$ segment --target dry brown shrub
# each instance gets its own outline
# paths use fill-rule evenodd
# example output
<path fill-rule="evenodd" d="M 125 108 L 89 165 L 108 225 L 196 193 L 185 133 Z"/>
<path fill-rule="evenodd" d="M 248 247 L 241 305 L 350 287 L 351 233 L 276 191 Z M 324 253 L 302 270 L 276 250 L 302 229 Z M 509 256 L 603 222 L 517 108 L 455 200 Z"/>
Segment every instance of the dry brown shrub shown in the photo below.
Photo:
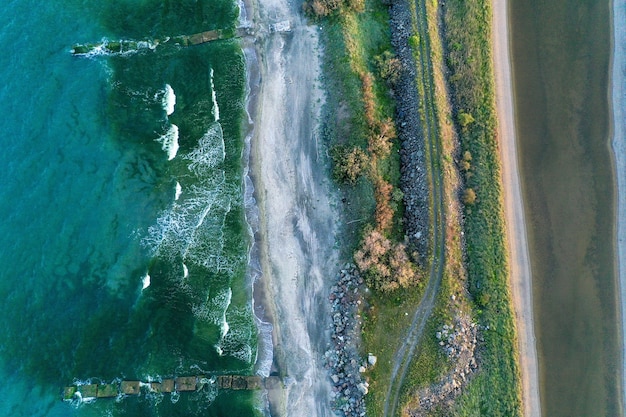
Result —
<path fill-rule="evenodd" d="M 386 238 L 377 230 L 374 230 L 367 234 L 362 243 L 361 247 L 355 254 L 355 261 L 359 269 L 364 272 L 368 271 L 375 265 L 379 264 L 381 260 L 387 253 L 391 247 L 391 242 Z"/>
<path fill-rule="evenodd" d="M 375 113 L 375 98 L 373 86 L 373 76 L 368 72 L 361 73 L 362 91 L 364 103 L 366 121 L 372 129 L 375 125 L 376 120 Z"/>
<path fill-rule="evenodd" d="M 339 9 L 342 5 L 342 1 L 338 0 L 312 0 L 304 3 L 303 6 L 305 12 L 310 15 L 314 17 L 324 17 L 330 15 L 334 11 Z"/>
<path fill-rule="evenodd" d="M 475 191 L 471 188 L 466 188 L 463 193 L 462 200 L 465 205 L 472 205 L 476 203 L 477 197 Z"/>
<path fill-rule="evenodd" d="M 355 253 L 355 261 L 358 267 L 365 277 L 367 283 L 371 288 L 385 292 L 389 292 L 401 288 L 406 288 L 419 283 L 420 277 L 418 269 L 409 258 L 406 246 L 401 243 L 394 245 L 377 230 L 374 230 L 367 234 L 363 241 L 360 249 Z"/>
<path fill-rule="evenodd" d="M 392 185 L 381 179 L 377 179 L 375 186 L 375 193 L 376 207 L 375 212 L 376 226 L 378 230 L 384 233 L 390 230 L 393 221 L 394 211 L 391 205 L 391 198 L 393 189 Z"/>
<path fill-rule="evenodd" d="M 375 123 L 373 135 L 370 138 L 368 145 L 368 151 L 374 156 L 382 158 L 389 156 L 392 146 L 392 142 L 396 137 L 396 132 L 393 120 L 390 117 L 379 122 Z"/>
<path fill-rule="evenodd" d="M 346 0 L 347 6 L 352 10 L 355 12 L 360 13 L 364 11 L 365 9 L 365 0 Z"/>
<path fill-rule="evenodd" d="M 417 275 L 415 267 L 409 258 L 406 246 L 400 242 L 393 249 L 390 259 L 390 265 L 393 271 L 394 277 L 397 282 L 399 287 L 406 288 L 417 283 Z"/>

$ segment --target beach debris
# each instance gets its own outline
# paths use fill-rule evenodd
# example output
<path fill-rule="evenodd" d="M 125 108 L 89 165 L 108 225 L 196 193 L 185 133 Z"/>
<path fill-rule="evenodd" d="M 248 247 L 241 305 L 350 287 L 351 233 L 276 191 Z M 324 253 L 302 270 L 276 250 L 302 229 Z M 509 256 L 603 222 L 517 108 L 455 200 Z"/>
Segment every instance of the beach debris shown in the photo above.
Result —
<path fill-rule="evenodd" d="M 291 24 L 289 20 L 284 21 L 279 22 L 269 25 L 270 33 L 280 33 L 291 32 Z"/>

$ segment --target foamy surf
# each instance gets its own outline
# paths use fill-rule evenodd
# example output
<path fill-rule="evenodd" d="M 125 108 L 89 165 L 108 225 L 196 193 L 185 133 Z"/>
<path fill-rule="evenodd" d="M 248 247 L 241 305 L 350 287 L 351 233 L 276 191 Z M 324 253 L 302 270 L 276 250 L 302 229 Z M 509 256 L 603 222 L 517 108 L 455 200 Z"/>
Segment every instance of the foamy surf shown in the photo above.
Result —
<path fill-rule="evenodd" d="M 176 157 L 179 147 L 178 138 L 179 140 L 179 130 L 177 125 L 172 124 L 167 132 L 156 140 L 162 145 L 162 149 L 166 152 L 168 156 L 168 160 L 172 160 Z"/>
<path fill-rule="evenodd" d="M 175 201 L 178 201 L 182 193 L 182 187 L 180 183 L 178 182 L 176 183 L 175 194 Z"/>
<path fill-rule="evenodd" d="M 212 102 L 213 106 L 212 111 L 214 117 L 214 121 L 219 121 L 220 117 L 220 113 L 219 106 L 217 102 L 215 85 L 214 84 L 214 72 L 213 68 L 211 68 L 210 73 L 210 85 L 212 98 Z"/>
<path fill-rule="evenodd" d="M 151 282 L 151 278 L 149 274 L 146 274 L 142 279 L 142 291 L 149 287 Z"/>
<path fill-rule="evenodd" d="M 166 84 L 163 98 L 162 100 L 163 108 L 166 112 L 167 116 L 169 116 L 174 113 L 175 109 L 176 101 L 176 96 L 174 91 L 172 87 L 168 84 Z"/>

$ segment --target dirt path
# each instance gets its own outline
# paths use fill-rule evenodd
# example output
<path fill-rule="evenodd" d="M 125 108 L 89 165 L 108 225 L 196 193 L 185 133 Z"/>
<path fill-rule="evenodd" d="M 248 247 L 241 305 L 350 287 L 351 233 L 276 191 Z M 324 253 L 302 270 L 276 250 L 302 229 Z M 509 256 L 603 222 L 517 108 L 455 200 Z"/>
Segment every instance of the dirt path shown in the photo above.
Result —
<path fill-rule="evenodd" d="M 509 50 L 507 1 L 493 1 L 493 28 L 494 66 L 496 86 L 496 99 L 498 118 L 498 134 L 501 146 L 502 174 L 504 189 L 504 199 L 509 249 L 510 279 L 518 340 L 519 358 L 522 380 L 522 399 L 525 417 L 536 417 L 541 415 L 538 374 L 538 366 L 535 342 L 533 318 L 532 283 L 522 196 L 517 164 L 513 95 Z"/>
<path fill-rule="evenodd" d="M 433 310 L 443 275 L 445 259 L 445 216 L 443 198 L 443 173 L 440 167 L 441 156 L 441 140 L 439 132 L 433 76 L 433 66 L 430 54 L 430 42 L 424 0 L 416 0 L 418 30 L 420 38 L 420 59 L 417 71 L 424 90 L 424 123 L 423 130 L 429 155 L 432 197 L 433 206 L 432 211 L 433 238 L 432 243 L 433 251 L 428 284 L 423 297 L 414 314 L 412 322 L 405 339 L 394 357 L 391 379 L 384 406 L 384 417 L 395 417 L 402 387 L 411 362 L 414 356 L 424 331 L 425 325 Z"/>

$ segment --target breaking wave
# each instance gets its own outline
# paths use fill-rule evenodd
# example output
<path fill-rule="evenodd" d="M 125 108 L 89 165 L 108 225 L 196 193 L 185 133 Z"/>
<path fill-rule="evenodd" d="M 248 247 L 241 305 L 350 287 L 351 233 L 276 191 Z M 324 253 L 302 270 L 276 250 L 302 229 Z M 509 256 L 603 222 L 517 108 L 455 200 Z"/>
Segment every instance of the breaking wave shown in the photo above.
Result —
<path fill-rule="evenodd" d="M 173 115 L 175 109 L 176 101 L 176 96 L 174 91 L 172 87 L 168 84 L 166 84 L 164 94 L 162 101 L 163 108 L 166 112 L 167 116 Z"/>
<path fill-rule="evenodd" d="M 167 132 L 158 138 L 157 141 L 162 144 L 162 149 L 166 152 L 168 156 L 168 160 L 171 160 L 175 158 L 179 149 L 179 130 L 177 125 L 171 124 Z"/>
<path fill-rule="evenodd" d="M 214 79 L 214 71 L 211 67 L 210 74 L 210 85 L 212 97 L 212 106 L 213 104 L 212 111 L 213 115 L 216 122 L 219 121 L 220 117 L 220 113 L 219 106 L 217 102 L 216 89 L 215 90 Z"/>
<path fill-rule="evenodd" d="M 225 157 L 223 133 L 220 124 L 214 123 L 199 141 L 197 147 L 189 153 L 181 157 L 188 161 L 187 168 L 190 174 L 190 186 L 185 187 L 185 193 L 173 202 L 172 206 L 158 217 L 156 224 L 150 227 L 144 242 L 154 254 L 172 261 L 179 258 L 205 267 L 217 272 L 232 272 L 235 263 L 241 261 L 224 255 L 224 222 L 234 203 L 239 203 L 239 191 L 236 186 L 230 185 L 226 182 L 225 173 L 221 166 Z"/>

